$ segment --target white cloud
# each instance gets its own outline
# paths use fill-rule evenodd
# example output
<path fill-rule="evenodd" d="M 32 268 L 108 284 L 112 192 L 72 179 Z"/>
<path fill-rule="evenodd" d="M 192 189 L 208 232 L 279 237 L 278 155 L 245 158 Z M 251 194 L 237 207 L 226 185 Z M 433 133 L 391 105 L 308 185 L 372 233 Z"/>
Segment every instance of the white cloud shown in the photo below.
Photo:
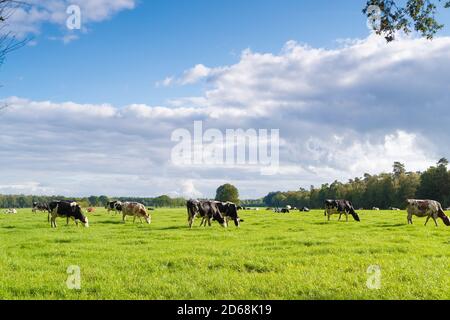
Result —
<path fill-rule="evenodd" d="M 47 23 L 57 25 L 64 29 L 66 28 L 66 21 L 69 16 L 66 12 L 67 8 L 71 5 L 78 5 L 81 10 L 82 29 L 86 30 L 89 25 L 93 23 L 97 23 L 109 19 L 120 11 L 134 9 L 136 5 L 136 0 L 28 0 L 25 5 L 16 8 L 10 18 L 8 19 L 9 29 L 21 38 L 31 34 L 35 35 L 40 33 L 43 24 Z M 55 38 L 60 38 L 66 43 L 76 39 L 76 35 L 72 34 L 67 30 L 67 34 L 61 37 L 52 37 Z"/>
<path fill-rule="evenodd" d="M 314 48 L 289 41 L 278 54 L 244 51 L 239 62 L 233 65 L 211 68 L 195 67 L 184 73 L 188 82 L 205 79 L 209 86 L 200 96 L 171 99 L 167 106 L 130 105 L 120 108 L 111 105 L 41 102 L 17 98 L 8 98 L 9 110 L 0 114 L 0 168 L 9 168 L 2 171 L 2 185 L 25 185 L 21 181 L 37 181 L 59 193 L 65 192 L 70 196 L 95 194 L 148 196 L 169 193 L 185 196 L 213 196 L 217 186 L 225 182 L 236 183 L 244 197 L 261 196 L 270 191 L 294 189 L 329 182 L 335 179 L 344 180 L 365 174 L 390 170 L 394 161 L 403 161 L 409 170 L 422 170 L 443 156 L 450 157 L 450 135 L 448 106 L 450 102 L 450 38 L 444 37 L 430 41 L 419 39 L 404 39 L 388 45 L 381 39 L 370 37 L 364 40 L 353 41 L 333 50 Z M 272 177 L 262 176 L 257 168 L 240 167 L 230 168 L 212 167 L 182 168 L 171 165 L 170 156 L 174 143 L 170 140 L 172 131 L 179 128 L 192 129 L 194 120 L 203 120 L 205 128 L 230 129 L 280 129 L 281 142 L 280 159 L 282 168 L 280 174 Z M 171 78 L 174 83 L 182 80 Z"/>
<path fill-rule="evenodd" d="M 170 86 L 175 84 L 182 85 L 187 85 L 194 84 L 212 75 L 216 70 L 211 69 L 207 67 L 202 64 L 198 64 L 190 69 L 185 71 L 181 77 L 177 78 L 172 76 L 171 77 L 167 77 L 163 80 L 156 83 L 157 87 L 162 86 Z"/>

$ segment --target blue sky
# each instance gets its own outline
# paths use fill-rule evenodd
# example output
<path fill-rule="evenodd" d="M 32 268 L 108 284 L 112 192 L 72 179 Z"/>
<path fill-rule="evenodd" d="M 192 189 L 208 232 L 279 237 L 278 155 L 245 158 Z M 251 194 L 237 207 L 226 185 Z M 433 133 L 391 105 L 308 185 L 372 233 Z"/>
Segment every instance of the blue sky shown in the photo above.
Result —
<path fill-rule="evenodd" d="M 56 102 L 73 101 L 80 103 L 110 103 L 120 106 L 132 103 L 163 104 L 166 99 L 199 93 L 201 89 L 197 86 L 169 88 L 156 88 L 155 83 L 167 76 L 176 75 L 199 63 L 212 67 L 236 63 L 243 49 L 250 48 L 257 52 L 278 52 L 285 42 L 293 40 L 316 47 L 333 48 L 339 38 L 364 38 L 369 34 L 361 11 L 365 0 L 336 1 L 332 0 L 306 1 L 294 0 L 246 0 L 242 1 L 232 0 L 153 0 L 137 2 L 135 9 L 121 11 L 100 23 L 88 23 L 88 33 L 76 32 L 80 38 L 67 44 L 49 38 L 62 36 L 68 32 L 60 25 L 43 22 L 39 35 L 29 34 L 37 40 L 37 45 L 28 47 L 12 54 L 0 74 L 0 80 L 3 86 L 0 94 L 4 97 L 15 95 L 37 100 L 51 100 Z"/>
<path fill-rule="evenodd" d="M 257 198 L 276 190 L 291 190 L 383 171 L 390 171 L 393 161 L 404 162 L 408 170 L 424 170 L 442 157 L 450 157 L 450 112 L 450 9 L 440 14 L 438 18 L 448 26 L 432 41 L 400 35 L 396 42 L 388 44 L 381 38 L 370 34 L 361 11 L 366 1 L 234 0 L 158 0 L 146 1 L 124 0 L 30 0 L 35 11 L 25 10 L 14 15 L 11 27 L 19 36 L 32 39 L 28 45 L 11 54 L 0 70 L 0 99 L 10 107 L 0 112 L 0 193 L 59 194 L 70 196 L 106 195 L 113 196 L 155 196 L 163 194 L 187 197 L 211 197 L 219 184 L 231 182 L 239 188 L 242 198 Z M 174 146 L 171 136 L 178 129 L 193 130 L 194 121 L 203 121 L 205 129 L 276 129 L 280 130 L 280 171 L 274 176 L 263 176 L 255 167 L 191 166 L 176 166 L 171 156 Z M 66 9 L 69 4 L 80 4 L 82 16 L 82 31 L 68 31 L 65 25 Z"/>

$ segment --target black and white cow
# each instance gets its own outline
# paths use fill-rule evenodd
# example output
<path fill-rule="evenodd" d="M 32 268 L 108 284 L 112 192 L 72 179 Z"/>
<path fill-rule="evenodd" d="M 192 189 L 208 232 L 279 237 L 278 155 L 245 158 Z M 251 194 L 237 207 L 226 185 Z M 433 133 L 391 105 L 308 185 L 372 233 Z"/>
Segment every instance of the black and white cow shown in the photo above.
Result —
<path fill-rule="evenodd" d="M 211 221 L 217 221 L 222 227 L 228 227 L 225 219 L 219 208 L 218 202 L 214 201 L 210 201 L 188 200 L 187 202 L 188 220 L 190 229 L 191 228 L 196 217 L 201 217 L 202 221 L 200 226 L 212 225 Z"/>
<path fill-rule="evenodd" d="M 228 225 L 228 221 L 230 220 L 234 221 L 235 226 L 238 227 L 240 226 L 240 222 L 244 222 L 244 220 L 240 219 L 238 215 L 238 206 L 235 204 L 231 202 L 216 202 L 220 211 L 221 214 L 225 219 L 226 224 Z"/>
<path fill-rule="evenodd" d="M 118 213 L 122 211 L 122 202 L 118 201 L 111 201 L 106 204 L 105 209 L 107 209 L 107 212 L 110 213 L 112 211 L 116 213 Z"/>
<path fill-rule="evenodd" d="M 328 221 L 330 221 L 330 219 L 331 215 L 335 214 L 339 214 L 339 222 L 344 213 L 346 217 L 346 221 L 348 221 L 348 215 L 351 214 L 355 220 L 359 222 L 361 220 L 360 219 L 354 208 L 352 203 L 350 201 L 346 200 L 325 200 L 325 216 L 328 216 Z"/>
<path fill-rule="evenodd" d="M 49 208 L 47 203 L 43 203 L 33 202 L 33 205 L 32 212 L 35 213 L 39 211 L 42 212 L 46 212 L 50 209 Z"/>
<path fill-rule="evenodd" d="M 77 225 L 79 220 L 85 227 L 89 227 L 88 218 L 83 214 L 80 206 L 76 202 L 64 201 L 54 201 L 49 204 L 49 210 L 51 217 L 51 224 L 52 228 L 57 228 L 56 221 L 56 217 L 65 217 L 68 223 L 70 218 L 74 219 Z"/>
<path fill-rule="evenodd" d="M 301 212 L 310 212 L 310 209 L 308 207 L 304 207 L 298 210 Z"/>
<path fill-rule="evenodd" d="M 413 224 L 412 217 L 414 215 L 420 217 L 427 217 L 425 227 L 431 218 L 434 220 L 436 227 L 438 226 L 437 222 L 437 218 L 441 218 L 446 226 L 450 226 L 450 219 L 445 214 L 440 203 L 436 201 L 432 200 L 423 200 L 407 199 L 407 209 L 408 217 L 407 215 L 408 224 Z"/>

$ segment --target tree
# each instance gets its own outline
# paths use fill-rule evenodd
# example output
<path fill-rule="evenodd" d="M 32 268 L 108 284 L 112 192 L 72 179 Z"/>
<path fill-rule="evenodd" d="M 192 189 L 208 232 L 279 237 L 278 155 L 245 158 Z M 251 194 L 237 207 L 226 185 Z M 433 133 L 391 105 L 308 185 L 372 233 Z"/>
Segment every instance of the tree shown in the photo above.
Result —
<path fill-rule="evenodd" d="M 445 158 L 441 158 L 438 162 L 438 164 L 437 162 L 438 167 L 444 166 L 443 167 L 447 168 L 447 167 L 449 163 L 449 161 Z"/>
<path fill-rule="evenodd" d="M 15 10 L 26 5 L 23 1 L 9 0 L 0 0 L 0 65 L 2 65 L 8 53 L 21 47 L 27 43 L 27 39 L 22 40 L 18 40 L 15 35 L 12 31 L 7 30 L 7 22 L 11 17 Z"/>
<path fill-rule="evenodd" d="M 405 165 L 399 162 L 394 162 L 393 169 L 394 176 L 397 178 L 401 176 L 401 175 L 406 173 Z"/>
<path fill-rule="evenodd" d="M 428 39 L 433 39 L 436 33 L 445 26 L 434 19 L 439 6 L 446 8 L 450 8 L 450 0 L 408 0 L 401 6 L 400 1 L 388 0 L 368 0 L 362 12 L 373 22 L 372 26 L 376 34 L 384 36 L 387 42 L 394 41 L 397 31 L 402 31 L 407 34 L 416 31 Z"/>
<path fill-rule="evenodd" d="M 90 205 L 90 206 L 95 207 L 98 205 L 99 200 L 97 196 L 90 196 L 89 198 L 88 196 L 88 201 Z"/>
<path fill-rule="evenodd" d="M 109 202 L 109 198 L 107 196 L 103 195 L 101 195 L 100 197 L 99 195 L 98 201 L 98 205 L 103 206 L 101 207 L 107 206 L 105 205 Z"/>
<path fill-rule="evenodd" d="M 283 193 L 277 193 L 273 199 L 274 203 L 276 207 L 281 207 L 285 205 L 286 197 Z"/>
<path fill-rule="evenodd" d="M 238 189 L 234 186 L 230 184 L 226 184 L 219 187 L 216 192 L 216 196 L 215 201 L 229 202 L 227 201 L 232 202 L 237 204 L 240 202 L 239 199 L 239 194 Z"/>

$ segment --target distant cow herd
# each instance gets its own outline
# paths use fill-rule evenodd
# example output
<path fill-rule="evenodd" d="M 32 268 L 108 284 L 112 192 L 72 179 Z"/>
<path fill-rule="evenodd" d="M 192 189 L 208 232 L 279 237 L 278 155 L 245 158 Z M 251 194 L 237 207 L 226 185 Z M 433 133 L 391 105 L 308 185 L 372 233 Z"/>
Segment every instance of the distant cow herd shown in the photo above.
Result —
<path fill-rule="evenodd" d="M 188 227 L 192 228 L 196 218 L 202 218 L 200 226 L 211 226 L 213 222 L 217 222 L 223 227 L 228 227 L 228 224 L 231 220 L 237 228 L 244 221 L 240 218 L 238 212 L 247 208 L 241 207 L 231 202 L 225 202 L 206 200 L 188 200 L 186 204 L 188 219 Z M 56 218 L 60 217 L 65 218 L 68 225 L 71 219 L 77 224 L 80 223 L 89 228 L 88 218 L 83 212 L 80 205 L 76 201 L 60 200 L 47 203 L 43 203 L 33 202 L 32 213 L 43 212 L 48 212 L 48 221 L 53 229 L 57 227 Z M 425 226 L 431 218 L 438 227 L 438 219 L 441 219 L 446 226 L 450 226 L 450 219 L 445 213 L 440 203 L 433 200 L 423 200 L 409 199 L 407 202 L 407 220 L 408 224 L 413 224 L 412 216 L 426 218 Z M 151 215 L 147 212 L 155 210 L 136 202 L 131 202 L 111 201 L 106 204 L 105 208 L 108 213 L 114 212 L 122 215 L 122 220 L 125 224 L 127 216 L 133 217 L 133 224 L 138 218 L 142 224 L 144 219 L 146 223 L 151 224 Z M 339 215 L 339 222 L 344 214 L 347 222 L 350 214 L 354 220 L 360 222 L 361 220 L 351 201 L 345 200 L 330 200 L 324 202 L 325 209 L 324 214 L 329 222 L 332 215 Z M 277 208 L 275 209 L 267 208 L 267 210 L 272 210 L 277 213 L 290 213 L 291 210 L 298 210 L 302 212 L 310 212 L 309 208 L 304 207 L 299 209 L 288 206 L 282 209 Z M 3 212 L 9 214 L 17 214 L 17 209 L 8 209 Z M 393 207 L 388 208 L 394 211 L 399 211 L 400 209 Z M 95 208 L 91 208 L 88 212 L 93 213 Z M 372 210 L 379 211 L 379 208 L 374 207 Z"/>

